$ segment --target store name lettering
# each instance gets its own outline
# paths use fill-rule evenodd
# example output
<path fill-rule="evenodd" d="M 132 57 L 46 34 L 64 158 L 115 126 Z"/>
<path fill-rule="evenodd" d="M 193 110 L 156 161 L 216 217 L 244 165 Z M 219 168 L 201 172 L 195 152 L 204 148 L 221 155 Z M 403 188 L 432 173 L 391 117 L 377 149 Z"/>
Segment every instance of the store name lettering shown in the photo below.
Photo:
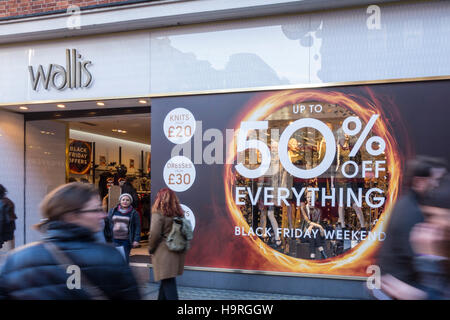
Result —
<path fill-rule="evenodd" d="M 47 91 L 50 85 L 58 90 L 63 90 L 67 88 L 73 89 L 89 87 L 92 82 L 92 75 L 88 69 L 88 66 L 93 62 L 89 61 L 83 61 L 81 54 L 78 53 L 76 49 L 66 49 L 66 67 L 56 64 L 51 64 L 47 67 L 47 71 L 45 72 L 44 67 L 40 64 L 35 73 L 32 65 L 28 67 L 33 90 L 37 91 L 40 82 Z"/>

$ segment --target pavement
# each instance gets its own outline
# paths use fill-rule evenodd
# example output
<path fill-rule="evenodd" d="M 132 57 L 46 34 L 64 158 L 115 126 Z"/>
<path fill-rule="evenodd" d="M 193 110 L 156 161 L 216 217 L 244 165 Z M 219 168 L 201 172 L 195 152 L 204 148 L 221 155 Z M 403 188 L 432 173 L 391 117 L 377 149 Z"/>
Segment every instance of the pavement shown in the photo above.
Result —
<path fill-rule="evenodd" d="M 179 286 L 177 287 L 180 300 L 337 300 L 332 298 L 316 297 L 310 296 L 292 295 L 273 293 L 268 293 L 249 291 L 245 291 L 222 289 L 204 288 Z M 142 279 L 139 280 L 142 295 L 144 300 L 157 300 L 159 287 L 159 283 L 152 283 Z M 142 260 L 146 247 L 142 248 L 134 249 L 130 258 L 131 261 L 135 260 Z M 6 252 L 0 252 L 0 267 L 6 256 Z M 149 275 L 146 267 L 144 274 Z M 145 262 L 149 262 L 147 257 L 144 258 Z"/>
<path fill-rule="evenodd" d="M 220 289 L 200 288 L 177 286 L 180 301 L 181 300 L 336 300 L 336 299 L 317 297 L 294 295 L 290 295 L 271 293 L 264 293 L 249 291 L 225 290 Z M 141 291 L 144 297 L 144 300 L 157 300 L 159 287 L 159 284 L 155 283 L 148 283 L 141 286 Z"/>

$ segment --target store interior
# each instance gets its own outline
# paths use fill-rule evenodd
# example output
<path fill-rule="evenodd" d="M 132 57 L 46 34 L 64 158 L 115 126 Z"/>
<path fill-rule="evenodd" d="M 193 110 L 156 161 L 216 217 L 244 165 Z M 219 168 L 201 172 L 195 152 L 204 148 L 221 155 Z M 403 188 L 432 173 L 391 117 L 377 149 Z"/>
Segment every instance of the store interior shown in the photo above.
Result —
<path fill-rule="evenodd" d="M 98 189 L 104 209 L 108 210 L 117 205 L 122 187 L 126 184 L 135 199 L 133 206 L 139 214 L 141 229 L 141 242 L 139 247 L 132 250 L 131 255 L 148 256 L 146 247 L 150 228 L 151 164 L 151 115 L 150 98 L 136 98 L 122 99 L 58 102 L 38 104 L 19 105 L 3 108 L 24 115 L 25 123 L 25 201 L 27 221 L 30 225 L 40 221 L 39 203 L 52 190 L 61 184 L 75 181 L 92 184 Z M 26 228 L 26 242 L 35 241 L 42 237 L 32 228 Z M 111 196 L 111 188 L 117 191 Z"/>
<path fill-rule="evenodd" d="M 122 188 L 126 184 L 134 198 L 133 205 L 140 217 L 141 233 L 141 247 L 132 250 L 131 255 L 144 255 L 147 251 L 140 249 L 146 246 L 150 228 L 151 161 L 150 114 L 132 114 L 87 118 L 79 118 L 63 120 L 67 123 L 69 130 L 69 147 L 68 158 L 69 172 L 67 182 L 77 181 L 93 184 L 98 188 L 104 208 L 107 212 L 118 204 L 118 199 L 114 199 L 109 187 Z M 87 171 L 85 165 L 77 166 L 80 161 L 77 157 L 76 147 L 80 142 L 87 143 L 91 150 L 91 163 Z"/>

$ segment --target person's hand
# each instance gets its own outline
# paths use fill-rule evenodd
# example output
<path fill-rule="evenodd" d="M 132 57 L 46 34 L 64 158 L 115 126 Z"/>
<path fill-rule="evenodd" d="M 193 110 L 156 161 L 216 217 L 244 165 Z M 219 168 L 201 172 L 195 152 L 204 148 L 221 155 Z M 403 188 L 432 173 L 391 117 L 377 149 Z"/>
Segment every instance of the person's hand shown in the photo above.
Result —
<path fill-rule="evenodd" d="M 139 243 L 135 241 L 132 243 L 132 247 L 135 248 L 137 248 L 139 245 Z"/>
<path fill-rule="evenodd" d="M 399 300 L 423 300 L 427 298 L 427 294 L 421 290 L 411 286 L 396 278 L 389 274 L 381 276 L 381 289 L 387 294 L 393 298 Z"/>
<path fill-rule="evenodd" d="M 410 234 L 410 242 L 413 249 L 416 254 L 431 255 L 443 256 L 445 253 L 441 251 L 439 244 L 440 243 L 445 240 L 445 233 L 442 227 L 438 225 L 427 223 L 420 223 L 415 226 L 412 230 Z"/>

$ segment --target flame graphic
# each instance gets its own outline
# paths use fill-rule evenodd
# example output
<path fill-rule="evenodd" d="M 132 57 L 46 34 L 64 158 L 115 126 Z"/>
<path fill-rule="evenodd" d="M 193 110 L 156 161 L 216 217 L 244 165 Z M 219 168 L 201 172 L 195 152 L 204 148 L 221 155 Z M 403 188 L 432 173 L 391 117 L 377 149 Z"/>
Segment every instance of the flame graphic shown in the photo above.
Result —
<path fill-rule="evenodd" d="M 366 87 L 368 98 L 330 90 L 289 90 L 259 94 L 244 107 L 241 113 L 236 119 L 232 127 L 236 130 L 240 127 L 240 123 L 244 121 L 256 121 L 265 119 L 274 112 L 287 105 L 296 104 L 304 102 L 318 101 L 323 103 L 336 104 L 353 112 L 366 124 L 374 113 L 380 115 L 372 130 L 374 134 L 383 138 L 386 143 L 385 151 L 387 171 L 390 175 L 388 188 L 386 195 L 385 210 L 380 217 L 372 232 L 383 232 L 386 228 L 393 205 L 397 197 L 401 179 L 400 175 L 403 162 L 399 153 L 395 138 L 391 135 L 393 131 L 381 105 L 381 101 L 375 98 L 375 94 L 370 89 Z M 283 272 L 342 275 L 355 276 L 367 276 L 366 267 L 375 263 L 375 255 L 380 245 L 380 241 L 366 239 L 355 247 L 341 255 L 323 260 L 308 260 L 292 257 L 279 252 L 268 246 L 256 236 L 243 237 L 247 244 L 248 249 L 247 253 L 249 263 L 259 270 Z M 235 183 L 232 163 L 236 158 L 236 140 L 228 146 L 228 156 L 224 171 L 224 186 L 226 207 L 235 225 L 244 229 L 247 234 L 249 226 L 234 201 L 233 190 Z"/>

